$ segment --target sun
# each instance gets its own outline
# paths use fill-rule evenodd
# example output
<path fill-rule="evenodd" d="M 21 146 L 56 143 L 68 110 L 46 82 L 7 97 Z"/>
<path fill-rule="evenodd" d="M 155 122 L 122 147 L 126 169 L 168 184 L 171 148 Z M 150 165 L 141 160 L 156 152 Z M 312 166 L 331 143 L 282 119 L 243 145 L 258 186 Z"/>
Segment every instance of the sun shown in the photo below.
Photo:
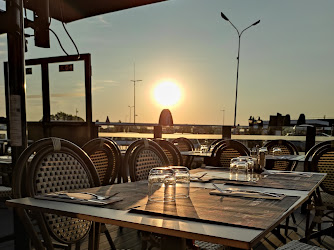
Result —
<path fill-rule="evenodd" d="M 180 100 L 181 96 L 181 92 L 179 87 L 173 82 L 169 81 L 165 81 L 160 83 L 155 87 L 154 92 L 154 97 L 157 102 L 161 105 L 167 107 L 176 105 Z"/>

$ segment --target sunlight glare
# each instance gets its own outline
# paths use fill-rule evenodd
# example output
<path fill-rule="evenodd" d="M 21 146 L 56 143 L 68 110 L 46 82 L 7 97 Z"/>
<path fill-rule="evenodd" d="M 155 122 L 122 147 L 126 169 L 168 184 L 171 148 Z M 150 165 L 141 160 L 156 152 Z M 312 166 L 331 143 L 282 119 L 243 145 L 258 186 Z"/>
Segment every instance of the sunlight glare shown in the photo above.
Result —
<path fill-rule="evenodd" d="M 161 105 L 166 107 L 171 106 L 173 106 L 178 103 L 181 97 L 181 92 L 179 87 L 174 83 L 170 81 L 165 81 L 160 83 L 155 87 L 154 92 L 154 97 L 157 102 Z"/>

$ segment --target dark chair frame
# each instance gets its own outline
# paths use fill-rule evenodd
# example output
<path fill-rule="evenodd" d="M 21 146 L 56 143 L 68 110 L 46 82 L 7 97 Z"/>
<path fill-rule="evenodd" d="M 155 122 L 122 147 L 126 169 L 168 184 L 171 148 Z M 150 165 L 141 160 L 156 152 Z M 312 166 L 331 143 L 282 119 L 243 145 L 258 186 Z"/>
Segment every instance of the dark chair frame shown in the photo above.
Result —
<path fill-rule="evenodd" d="M 54 153 L 65 154 L 72 158 L 76 163 L 80 165 L 82 169 L 85 173 L 87 178 L 88 184 L 91 187 L 99 186 L 100 182 L 95 168 L 92 162 L 86 153 L 79 147 L 73 143 L 63 139 L 53 137 L 51 138 L 46 138 L 36 141 L 23 151 L 18 159 L 13 171 L 13 198 L 33 197 L 42 190 L 38 191 L 39 189 L 34 182 L 36 175 L 38 172 L 38 167 L 44 159 L 47 156 Z M 68 244 L 76 243 L 78 249 L 81 239 L 87 236 L 91 227 L 89 227 L 82 237 L 72 241 L 65 241 L 54 234 L 46 221 L 46 215 L 40 212 L 30 212 L 24 209 L 16 208 L 15 210 L 22 222 L 32 242 L 36 249 L 44 249 L 44 245 L 49 249 L 53 249 L 53 243 L 51 238 L 53 238 L 61 243 Z M 35 226 L 32 221 L 32 217 L 37 221 L 44 241 L 43 245 L 35 230 Z M 75 218 L 69 218 L 70 220 Z"/>
<path fill-rule="evenodd" d="M 263 145 L 268 149 L 268 154 L 272 154 L 272 149 L 275 147 L 279 147 L 288 150 L 290 155 L 299 155 L 299 154 L 298 150 L 294 144 L 286 140 L 272 140 L 268 142 Z M 266 169 L 271 170 L 269 169 L 280 170 L 284 170 L 293 171 L 296 167 L 298 163 L 298 161 L 276 161 L 271 165 L 266 164 Z M 286 153 L 282 153 L 283 156 Z"/>
<path fill-rule="evenodd" d="M 195 148 L 193 143 L 188 139 L 184 137 L 178 137 L 180 138 L 173 139 L 171 142 L 178 148 L 180 152 L 185 151 L 193 151 Z M 191 169 L 192 161 L 193 163 L 194 156 L 182 156 L 183 165 Z M 186 150 L 183 150 L 183 146 L 180 145 L 184 145 L 186 148 Z M 178 145 L 175 145 L 176 144 Z"/>
<path fill-rule="evenodd" d="M 234 140 L 225 140 L 225 141 L 221 143 L 219 147 L 217 148 L 217 152 L 212 157 L 212 162 L 214 166 L 219 166 L 228 168 L 229 167 L 229 163 L 228 162 L 228 166 L 223 166 L 221 163 L 221 156 L 225 150 L 234 150 L 238 155 L 239 156 L 248 156 L 250 155 L 250 151 L 249 150 L 246 146 L 239 142 Z M 232 159 L 233 157 L 229 158 Z"/>
<path fill-rule="evenodd" d="M 313 172 L 328 173 L 324 180 L 317 189 L 313 195 L 314 199 L 314 204 L 315 214 L 312 222 L 310 226 L 306 232 L 305 241 L 314 238 L 318 238 L 318 241 L 320 241 L 320 236 L 327 235 L 334 237 L 334 184 L 334 147 L 331 142 L 321 146 L 313 153 L 311 163 L 311 171 Z M 321 161 L 323 157 L 327 157 L 331 154 L 333 161 L 331 164 L 326 159 L 326 166 L 330 166 L 330 171 L 321 168 L 324 168 L 319 166 L 319 161 Z M 332 225 L 325 229 L 321 229 L 321 223 L 324 222 L 323 217 L 331 220 Z M 311 233 L 316 225 L 318 223 L 318 231 L 314 233 Z M 310 217 L 308 212 L 307 216 L 307 220 L 306 224 L 309 225 L 309 221 Z M 329 198 L 331 202 L 324 201 L 324 197 L 329 196 L 327 199 Z"/>
<path fill-rule="evenodd" d="M 174 144 L 169 141 L 162 139 L 153 139 L 153 141 L 157 143 L 164 151 L 167 156 L 169 161 L 169 165 L 177 166 L 181 166 L 183 165 L 183 161 L 182 156 L 179 150 Z"/>
<path fill-rule="evenodd" d="M 151 153 L 155 154 L 158 159 L 160 160 L 161 164 L 158 165 L 163 166 L 167 166 L 169 165 L 169 161 L 166 155 L 161 147 L 156 143 L 150 140 L 147 144 L 145 143 L 137 147 L 136 148 L 133 152 L 129 160 L 129 168 L 130 178 L 132 182 L 140 180 L 144 180 L 141 178 L 139 178 L 137 172 L 138 174 L 138 170 L 136 164 L 136 163 L 141 156 L 141 154 L 145 151 L 151 151 Z M 146 179 L 147 179 L 149 170 L 148 172 L 147 170 L 147 177 L 143 179 Z M 152 168 L 153 166 L 149 167 Z"/>
<path fill-rule="evenodd" d="M 96 138 L 91 140 L 82 146 L 82 148 L 91 158 L 96 167 L 100 179 L 101 185 L 108 185 L 113 184 L 118 176 L 122 163 L 122 159 L 121 152 L 116 143 L 106 138 Z M 107 166 L 105 164 L 100 167 L 98 167 L 100 160 L 103 160 L 103 158 L 107 158 Z M 100 153 L 102 155 L 96 159 L 93 157 Z"/>

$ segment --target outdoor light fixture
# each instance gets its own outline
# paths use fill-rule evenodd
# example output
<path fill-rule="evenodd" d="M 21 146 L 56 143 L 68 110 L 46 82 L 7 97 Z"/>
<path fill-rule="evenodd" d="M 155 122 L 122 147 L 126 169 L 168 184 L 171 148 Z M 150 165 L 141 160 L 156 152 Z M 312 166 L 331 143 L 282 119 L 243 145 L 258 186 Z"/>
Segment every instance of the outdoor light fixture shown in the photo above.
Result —
<path fill-rule="evenodd" d="M 239 68 L 240 50 L 240 39 L 243 32 L 249 28 L 256 25 L 260 23 L 260 20 L 257 21 L 240 32 L 239 31 L 231 21 L 221 12 L 221 17 L 225 20 L 227 21 L 234 27 L 238 34 L 238 49 L 237 64 L 237 68 L 236 85 L 236 89 L 235 104 L 234 121 L 234 126 L 236 126 L 236 121 L 237 103 L 238 85 L 238 83 Z"/>

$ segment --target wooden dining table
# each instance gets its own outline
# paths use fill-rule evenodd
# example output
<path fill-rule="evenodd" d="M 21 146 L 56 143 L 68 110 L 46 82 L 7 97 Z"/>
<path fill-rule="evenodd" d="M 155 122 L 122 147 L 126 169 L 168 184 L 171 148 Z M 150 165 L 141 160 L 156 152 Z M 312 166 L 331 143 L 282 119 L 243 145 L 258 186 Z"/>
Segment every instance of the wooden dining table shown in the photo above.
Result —
<path fill-rule="evenodd" d="M 261 185 L 249 185 L 244 181 L 229 181 L 228 174 L 224 169 L 216 168 L 201 168 L 191 170 L 190 197 L 186 199 L 176 199 L 176 202 L 168 203 L 150 203 L 147 198 L 147 181 L 117 184 L 86 189 L 82 191 L 108 196 L 113 194 L 121 200 L 105 206 L 93 206 L 84 204 L 61 201 L 54 201 L 29 197 L 5 201 L 8 207 L 18 208 L 69 216 L 95 222 L 95 230 L 99 229 L 99 223 L 111 224 L 165 235 L 166 239 L 162 249 L 185 249 L 184 239 L 190 239 L 204 241 L 244 249 L 251 249 L 272 230 L 276 227 L 294 211 L 306 201 L 323 180 L 326 174 L 316 173 L 310 173 L 311 177 L 301 176 L 292 176 L 290 180 L 312 183 L 300 189 L 289 186 L 285 186 L 281 183 L 288 183 L 289 175 L 277 175 L 273 174 L 273 178 L 269 182 L 263 181 Z M 223 190 L 242 189 L 244 193 L 260 191 L 279 195 L 283 199 L 267 199 L 263 197 L 248 197 L 229 195 L 211 195 L 217 191 L 211 182 L 213 182 Z M 95 237 L 90 237 L 90 249 L 98 249 L 99 245 L 98 233 L 92 231 Z M 204 174 L 207 179 L 195 178 Z"/>

